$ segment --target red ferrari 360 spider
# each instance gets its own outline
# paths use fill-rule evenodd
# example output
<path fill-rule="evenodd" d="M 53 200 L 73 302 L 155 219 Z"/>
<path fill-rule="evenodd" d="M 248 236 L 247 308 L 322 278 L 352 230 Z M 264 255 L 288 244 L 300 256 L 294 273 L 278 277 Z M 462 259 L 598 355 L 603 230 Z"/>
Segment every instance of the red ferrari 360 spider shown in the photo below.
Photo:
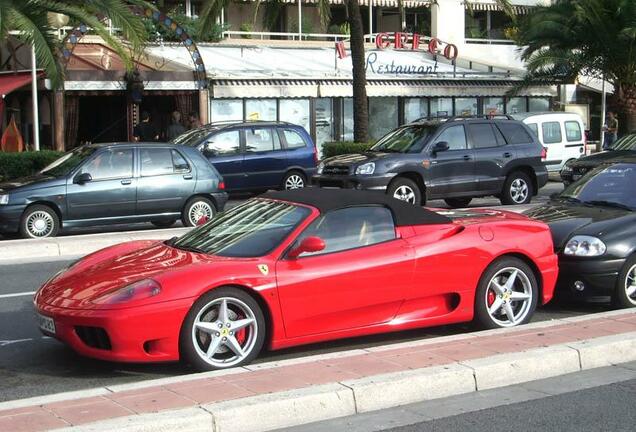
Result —
<path fill-rule="evenodd" d="M 557 274 L 557 263 L 548 226 L 516 214 L 490 210 L 434 212 L 372 192 L 341 190 L 307 189 L 264 194 L 221 214 L 179 238 L 164 241 L 139 241 L 120 244 L 91 254 L 54 276 L 36 294 L 35 303 L 42 331 L 66 343 L 82 355 L 108 360 L 136 362 L 184 360 L 201 370 L 223 368 L 249 363 L 264 346 L 274 349 L 340 338 L 474 320 L 488 328 L 515 326 L 529 321 L 538 303 L 551 300 Z"/>

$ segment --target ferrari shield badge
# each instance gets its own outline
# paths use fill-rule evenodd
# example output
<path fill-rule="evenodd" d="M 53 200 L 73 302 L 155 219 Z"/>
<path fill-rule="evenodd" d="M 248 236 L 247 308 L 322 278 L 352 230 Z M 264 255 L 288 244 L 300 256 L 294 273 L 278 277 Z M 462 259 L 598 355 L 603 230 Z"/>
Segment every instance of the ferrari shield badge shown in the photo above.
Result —
<path fill-rule="evenodd" d="M 259 266 L 258 264 L 258 268 L 263 275 L 267 276 L 269 272 L 269 270 L 268 266 L 264 264 L 260 264 Z"/>

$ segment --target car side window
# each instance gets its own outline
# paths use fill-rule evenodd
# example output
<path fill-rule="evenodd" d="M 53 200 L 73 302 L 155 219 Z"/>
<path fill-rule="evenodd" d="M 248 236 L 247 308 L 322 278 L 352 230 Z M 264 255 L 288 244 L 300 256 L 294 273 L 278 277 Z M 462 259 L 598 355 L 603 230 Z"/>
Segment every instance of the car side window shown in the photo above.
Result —
<path fill-rule="evenodd" d="M 286 128 L 283 132 L 284 134 L 288 149 L 302 148 L 306 146 L 305 142 L 301 135 L 297 132 Z"/>
<path fill-rule="evenodd" d="M 455 125 L 447 128 L 440 134 L 434 142 L 434 143 L 445 141 L 449 144 L 449 150 L 463 150 L 467 149 L 467 143 L 465 131 L 463 125 Z"/>
<path fill-rule="evenodd" d="M 141 177 L 171 174 L 174 172 L 173 166 L 173 162 L 170 149 L 164 148 L 140 148 L 141 170 Z"/>
<path fill-rule="evenodd" d="M 205 148 L 206 152 L 210 153 L 217 156 L 224 156 L 238 154 L 240 151 L 240 133 L 237 129 L 232 131 L 226 131 L 215 134 L 208 138 Z"/>
<path fill-rule="evenodd" d="M 189 164 L 183 156 L 176 150 L 172 149 L 171 151 L 173 163 L 174 172 L 179 173 L 190 172 L 191 168 Z"/>
<path fill-rule="evenodd" d="M 566 121 L 565 124 L 566 138 L 568 142 L 581 141 L 582 139 L 582 133 L 580 125 L 577 121 Z"/>
<path fill-rule="evenodd" d="M 275 149 L 274 142 L 274 136 L 272 129 L 266 128 L 249 128 L 245 129 L 246 147 L 246 152 L 259 152 L 272 151 Z M 278 140 L 278 149 L 280 149 L 280 143 Z"/>
<path fill-rule="evenodd" d="M 472 141 L 474 148 L 485 148 L 496 147 L 498 146 L 498 142 L 491 124 L 487 123 L 476 123 L 468 125 L 468 128 L 471 134 Z"/>
<path fill-rule="evenodd" d="M 562 139 L 561 127 L 559 122 L 546 122 L 542 124 L 542 131 L 544 145 L 545 144 L 561 143 Z"/>
<path fill-rule="evenodd" d="M 534 134 L 536 138 L 539 138 L 538 125 L 535 123 L 528 123 L 527 125 Z"/>
<path fill-rule="evenodd" d="M 358 207 L 351 207 L 332 211 L 319 217 L 307 227 L 295 244 L 299 244 L 304 238 L 311 236 L 320 237 L 325 243 L 325 249 L 315 253 L 304 253 L 300 257 L 336 252 L 368 246 L 396 239 L 395 228 L 392 213 L 388 208 L 379 206 L 362 206 Z"/>
<path fill-rule="evenodd" d="M 133 176 L 133 149 L 122 149 L 112 148 L 102 152 L 81 168 L 80 173 L 89 173 L 94 181 L 106 179 L 129 178 Z"/>
<path fill-rule="evenodd" d="M 532 143 L 534 140 L 528 133 L 522 124 L 515 123 L 511 122 L 499 122 L 497 126 L 504 136 L 506 140 L 509 144 L 523 144 Z"/>

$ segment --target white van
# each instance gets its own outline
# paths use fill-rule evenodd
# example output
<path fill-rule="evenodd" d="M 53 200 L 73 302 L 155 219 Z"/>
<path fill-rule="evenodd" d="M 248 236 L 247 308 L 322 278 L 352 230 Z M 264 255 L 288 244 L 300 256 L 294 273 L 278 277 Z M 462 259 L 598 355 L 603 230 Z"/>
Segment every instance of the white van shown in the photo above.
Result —
<path fill-rule="evenodd" d="M 537 113 L 521 113 L 512 115 L 515 119 L 523 121 L 535 134 L 538 138 L 540 143 L 547 149 L 547 156 L 544 162 L 548 171 L 555 171 L 559 172 L 568 161 L 576 159 L 585 154 L 586 139 L 584 125 L 583 121 L 579 114 L 566 112 L 541 112 Z"/>

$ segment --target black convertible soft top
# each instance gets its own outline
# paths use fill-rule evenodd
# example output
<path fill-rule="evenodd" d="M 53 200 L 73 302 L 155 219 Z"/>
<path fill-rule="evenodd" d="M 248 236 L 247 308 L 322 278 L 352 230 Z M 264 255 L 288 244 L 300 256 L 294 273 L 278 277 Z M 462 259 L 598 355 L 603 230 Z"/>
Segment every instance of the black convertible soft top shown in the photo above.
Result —
<path fill-rule="evenodd" d="M 445 224 L 452 223 L 451 219 L 432 211 L 398 200 L 383 193 L 371 191 L 364 191 L 349 189 L 325 189 L 312 187 L 285 191 L 269 192 L 262 195 L 260 197 L 303 204 L 315 207 L 323 214 L 332 210 L 357 206 L 383 206 L 389 208 L 393 213 L 396 226 L 424 225 L 433 224 Z"/>

